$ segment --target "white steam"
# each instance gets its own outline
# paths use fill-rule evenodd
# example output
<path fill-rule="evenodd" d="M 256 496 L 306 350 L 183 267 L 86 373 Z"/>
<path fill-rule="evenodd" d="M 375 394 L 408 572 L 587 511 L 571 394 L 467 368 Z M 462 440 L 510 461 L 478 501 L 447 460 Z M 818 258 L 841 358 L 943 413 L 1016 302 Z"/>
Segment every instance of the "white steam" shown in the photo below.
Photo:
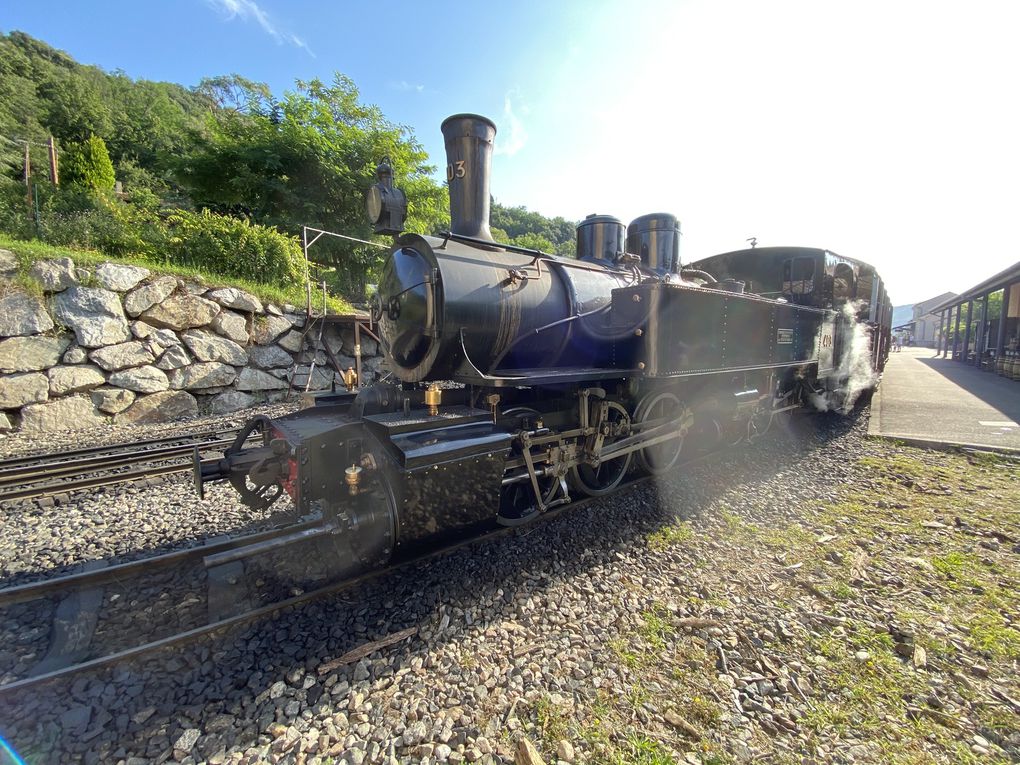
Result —
<path fill-rule="evenodd" d="M 841 309 L 841 321 L 837 322 L 840 342 L 837 346 L 844 350 L 838 367 L 833 371 L 830 383 L 833 387 L 822 393 L 811 392 L 808 399 L 819 412 L 833 410 L 846 414 L 850 412 L 860 395 L 877 383 L 878 375 L 872 365 L 872 343 L 871 328 L 866 324 L 857 320 L 856 313 L 863 303 L 855 304 L 849 301 Z"/>

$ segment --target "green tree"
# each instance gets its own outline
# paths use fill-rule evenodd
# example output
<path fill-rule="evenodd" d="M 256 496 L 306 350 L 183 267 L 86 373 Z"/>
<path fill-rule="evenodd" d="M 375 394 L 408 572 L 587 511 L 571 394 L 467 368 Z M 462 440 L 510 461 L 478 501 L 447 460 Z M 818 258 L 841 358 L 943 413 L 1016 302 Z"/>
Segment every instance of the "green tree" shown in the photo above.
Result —
<path fill-rule="evenodd" d="M 44 124 L 57 138 L 67 141 L 84 141 L 91 135 L 106 136 L 110 134 L 111 128 L 110 112 L 94 83 L 79 73 L 57 70 L 43 80 L 38 89 L 39 97 L 45 105 Z"/>
<path fill-rule="evenodd" d="M 510 243 L 517 246 L 539 250 L 546 253 L 552 254 L 555 249 L 555 245 L 547 239 L 539 234 L 532 233 L 528 232 L 513 238 Z"/>
<path fill-rule="evenodd" d="M 396 181 L 408 196 L 407 230 L 430 233 L 442 227 L 449 215 L 446 190 L 435 182 L 427 154 L 409 128 L 389 122 L 376 106 L 361 104 L 359 92 L 350 79 L 338 73 L 330 85 L 318 80 L 299 82 L 277 102 L 269 97 L 264 87 L 238 77 L 207 81 L 203 87 L 209 99 L 232 107 L 213 111 L 207 119 L 206 130 L 194 151 L 179 162 L 177 177 L 197 205 L 225 214 L 241 215 L 298 235 L 303 224 L 366 239 L 372 234 L 364 212 L 364 193 L 374 180 L 375 167 L 384 155 L 390 158 Z M 331 266 L 339 286 L 349 293 L 360 293 L 374 268 L 380 263 L 380 251 L 331 238 L 318 241 L 310 256 Z"/>
<path fill-rule="evenodd" d="M 491 225 L 505 232 L 511 242 L 517 244 L 519 238 L 527 236 L 536 236 L 547 243 L 547 247 L 535 247 L 562 256 L 573 256 L 575 252 L 575 223 L 561 217 L 549 218 L 522 206 L 508 207 L 497 202 L 492 205 Z"/>
<path fill-rule="evenodd" d="M 68 185 L 82 187 L 95 191 L 112 190 L 115 184 L 114 168 L 104 141 L 99 136 L 91 135 L 85 141 L 68 144 L 60 154 L 60 168 L 61 180 Z"/>

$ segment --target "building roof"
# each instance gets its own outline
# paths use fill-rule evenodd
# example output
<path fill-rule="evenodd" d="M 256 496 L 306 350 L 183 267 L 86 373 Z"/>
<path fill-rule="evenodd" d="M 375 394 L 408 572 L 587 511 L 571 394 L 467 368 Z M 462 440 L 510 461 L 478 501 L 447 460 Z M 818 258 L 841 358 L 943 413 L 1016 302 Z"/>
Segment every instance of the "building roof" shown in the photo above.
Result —
<path fill-rule="evenodd" d="M 957 297 L 957 293 L 953 292 L 946 292 L 937 296 L 915 304 L 913 308 L 915 318 L 923 316 L 931 312 L 931 307 L 939 305 L 945 301 Z"/>
<path fill-rule="evenodd" d="M 947 299 L 929 309 L 930 313 L 938 312 L 981 296 L 986 293 L 998 290 L 1009 284 L 1020 281 L 1020 260 L 1011 266 L 958 295 Z"/>

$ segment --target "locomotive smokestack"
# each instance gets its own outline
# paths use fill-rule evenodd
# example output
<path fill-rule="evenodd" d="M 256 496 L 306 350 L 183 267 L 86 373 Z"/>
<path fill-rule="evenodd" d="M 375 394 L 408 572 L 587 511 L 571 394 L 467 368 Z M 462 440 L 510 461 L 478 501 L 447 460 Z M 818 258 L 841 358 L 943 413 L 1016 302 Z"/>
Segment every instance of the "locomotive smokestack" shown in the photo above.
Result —
<path fill-rule="evenodd" d="M 471 114 L 459 114 L 448 117 L 442 124 L 441 129 L 444 137 L 448 163 L 447 168 L 450 201 L 451 231 L 456 234 L 493 241 L 489 226 L 490 206 L 489 179 L 493 146 L 496 128 L 493 122 L 482 116 Z"/>

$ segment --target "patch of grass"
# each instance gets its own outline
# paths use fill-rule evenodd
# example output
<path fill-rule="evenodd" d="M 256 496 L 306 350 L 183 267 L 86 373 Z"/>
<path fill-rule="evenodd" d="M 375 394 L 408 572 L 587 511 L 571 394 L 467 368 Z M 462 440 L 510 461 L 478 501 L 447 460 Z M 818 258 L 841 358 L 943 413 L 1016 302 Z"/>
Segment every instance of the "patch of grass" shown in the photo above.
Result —
<path fill-rule="evenodd" d="M 966 459 L 973 465 L 985 467 L 996 467 L 1004 465 L 1011 464 L 1007 457 L 1000 453 L 988 451 L 976 451 L 966 453 Z"/>
<path fill-rule="evenodd" d="M 929 472 L 929 468 L 922 462 L 914 458 L 894 453 L 884 457 L 863 457 L 859 459 L 859 464 L 880 473 L 916 479 L 924 476 Z"/>
<path fill-rule="evenodd" d="M 631 734 L 623 745 L 618 750 L 613 760 L 614 765 L 674 765 L 678 762 L 669 751 L 661 744 L 649 738 L 636 734 Z"/>
<path fill-rule="evenodd" d="M 543 696 L 533 703 L 533 711 L 539 736 L 550 746 L 554 746 L 557 741 L 568 737 L 570 726 L 570 721 L 564 709 L 555 703 L 547 696 Z"/>
<path fill-rule="evenodd" d="M 630 707 L 635 710 L 641 707 L 651 699 L 651 695 L 647 688 L 642 683 L 635 683 L 630 688 L 627 695 L 627 702 Z"/>
<path fill-rule="evenodd" d="M 840 581 L 825 589 L 828 595 L 836 600 L 845 601 L 852 599 L 855 594 L 853 588 L 849 586 L 846 582 Z"/>
<path fill-rule="evenodd" d="M 23 271 L 19 271 L 13 280 L 13 284 L 19 289 L 30 295 L 42 299 L 45 295 L 43 285 L 39 280 Z"/>
<path fill-rule="evenodd" d="M 694 696 L 679 705 L 678 710 L 683 717 L 697 727 L 708 728 L 713 728 L 717 726 L 721 718 L 721 710 L 716 703 L 700 696 Z"/>
<path fill-rule="evenodd" d="M 609 646 L 618 659 L 629 668 L 633 670 L 640 668 L 648 663 L 649 659 L 632 648 L 627 641 L 622 638 L 616 638 L 610 641 Z"/>
<path fill-rule="evenodd" d="M 973 567 L 976 563 L 972 556 L 963 553 L 958 551 L 953 551 L 943 555 L 938 555 L 933 557 L 931 561 L 932 565 L 936 570 L 951 580 L 958 581 L 964 578 L 964 573 Z"/>
<path fill-rule="evenodd" d="M 656 651 L 662 651 L 666 646 L 666 641 L 675 634 L 675 629 L 668 621 L 667 612 L 657 606 L 641 613 L 641 625 L 638 632 L 646 642 Z"/>
<path fill-rule="evenodd" d="M 728 532 L 733 535 L 745 535 L 754 533 L 759 529 L 755 525 L 747 521 L 739 515 L 728 510 L 723 510 L 720 515 L 725 525 Z"/>
<path fill-rule="evenodd" d="M 691 541 L 694 536 L 693 530 L 688 522 L 679 522 L 666 525 L 657 530 L 648 537 L 648 545 L 652 550 L 659 551 Z"/>
<path fill-rule="evenodd" d="M 993 658 L 1011 660 L 1020 659 L 1020 632 L 1006 625 L 1003 619 L 999 614 L 985 610 L 977 615 L 968 623 L 969 633 L 969 643 L 977 650 Z"/>
<path fill-rule="evenodd" d="M 813 534 L 798 524 L 791 524 L 781 528 L 766 529 L 762 531 L 760 538 L 766 545 L 783 550 L 793 549 L 812 545 L 815 538 Z"/>
<path fill-rule="evenodd" d="M 282 285 L 257 282 L 205 272 L 195 268 L 169 264 L 138 256 L 124 257 L 113 257 L 96 251 L 67 249 L 36 241 L 17 240 L 0 233 L 0 247 L 14 252 L 24 274 L 36 260 L 69 257 L 79 266 L 94 267 L 104 262 L 115 262 L 144 267 L 156 274 L 167 274 L 202 283 L 210 288 L 234 286 L 256 295 L 261 301 L 279 304 L 287 303 L 300 307 L 306 304 L 305 287 L 298 285 Z M 327 294 L 327 307 L 330 313 L 343 314 L 354 312 L 352 306 L 341 298 Z M 322 302 L 321 286 L 318 291 L 313 287 L 312 310 L 321 310 Z M 26 291 L 34 292 L 26 286 Z"/>

